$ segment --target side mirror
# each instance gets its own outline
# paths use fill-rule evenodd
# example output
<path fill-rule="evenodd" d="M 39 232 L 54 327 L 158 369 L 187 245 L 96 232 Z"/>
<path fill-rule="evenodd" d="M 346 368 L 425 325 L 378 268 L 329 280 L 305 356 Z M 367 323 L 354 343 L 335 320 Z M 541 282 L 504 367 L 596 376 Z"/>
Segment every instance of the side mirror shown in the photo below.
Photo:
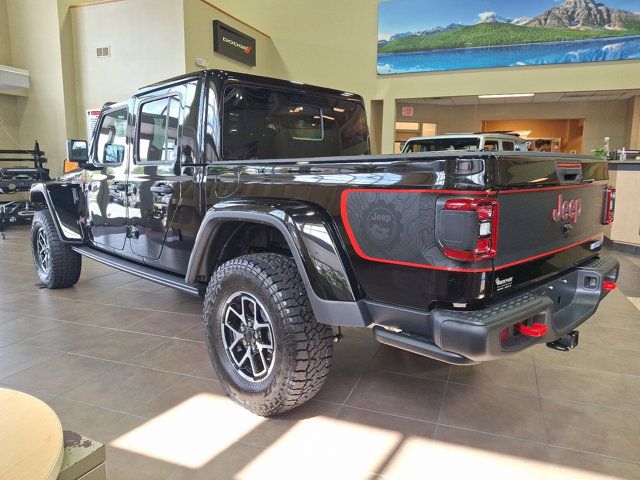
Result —
<path fill-rule="evenodd" d="M 88 149 L 87 142 L 83 140 L 76 140 L 72 139 L 67 141 L 67 158 L 70 162 L 74 162 L 80 164 L 85 163 L 89 161 L 88 153 Z"/>
<path fill-rule="evenodd" d="M 66 173 L 79 168 L 89 170 L 98 170 L 103 167 L 92 164 L 89 160 L 87 142 L 83 140 L 67 140 L 67 159 L 64 163 L 64 172 Z"/>

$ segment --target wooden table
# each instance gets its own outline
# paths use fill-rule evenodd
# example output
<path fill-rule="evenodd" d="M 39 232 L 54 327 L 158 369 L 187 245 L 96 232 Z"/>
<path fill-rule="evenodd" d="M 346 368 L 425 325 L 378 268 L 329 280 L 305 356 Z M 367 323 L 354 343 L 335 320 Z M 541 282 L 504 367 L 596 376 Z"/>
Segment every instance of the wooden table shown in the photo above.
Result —
<path fill-rule="evenodd" d="M 56 414 L 47 404 L 36 398 L 24 393 L 7 389 L 0 389 L 0 479 L 23 480 L 55 480 L 59 474 L 63 456 L 63 434 L 61 424 Z"/>

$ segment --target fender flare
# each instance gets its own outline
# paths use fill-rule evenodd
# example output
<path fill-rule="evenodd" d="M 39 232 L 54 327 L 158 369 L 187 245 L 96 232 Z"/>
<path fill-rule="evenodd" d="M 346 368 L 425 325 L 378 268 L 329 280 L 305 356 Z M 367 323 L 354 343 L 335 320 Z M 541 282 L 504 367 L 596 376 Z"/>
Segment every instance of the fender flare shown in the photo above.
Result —
<path fill-rule="evenodd" d="M 306 288 L 316 319 L 321 323 L 337 326 L 363 327 L 369 324 L 368 316 L 362 302 L 357 301 L 358 292 L 356 283 L 343 247 L 329 217 L 316 207 L 302 202 L 287 200 L 247 199 L 220 202 L 209 209 L 200 226 L 191 255 L 185 281 L 190 284 L 209 273 L 202 270 L 203 266 L 221 226 L 227 222 L 247 222 L 271 226 L 282 234 L 288 245 Z"/>
<path fill-rule="evenodd" d="M 80 185 L 57 182 L 50 182 L 48 183 L 37 183 L 32 185 L 30 191 L 30 202 L 35 203 L 46 204 L 46 205 L 52 216 L 57 231 L 60 238 L 63 243 L 74 244 L 80 244 L 84 243 L 84 232 L 81 225 L 81 203 L 84 197 Z"/>

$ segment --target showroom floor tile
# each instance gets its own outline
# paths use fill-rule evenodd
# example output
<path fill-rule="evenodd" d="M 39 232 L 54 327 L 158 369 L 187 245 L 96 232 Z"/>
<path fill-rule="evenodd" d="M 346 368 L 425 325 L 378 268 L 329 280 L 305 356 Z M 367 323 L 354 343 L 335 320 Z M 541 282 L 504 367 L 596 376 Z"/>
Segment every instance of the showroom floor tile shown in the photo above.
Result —
<path fill-rule="evenodd" d="M 331 375 L 323 391 L 306 406 L 273 419 L 258 418 L 227 400 L 209 364 L 200 323 L 199 300 L 85 260 L 81 280 L 74 288 L 55 291 L 40 289 L 31 264 L 27 229 L 11 229 L 0 243 L 0 385 L 22 390 L 49 402 L 65 426 L 106 443 L 108 480 L 246 479 L 259 478 L 300 479 L 419 478 L 427 465 L 430 476 L 477 477 L 480 471 L 486 478 L 553 479 L 619 478 L 640 479 L 640 281 L 640 259 L 615 252 L 623 267 L 618 290 L 609 295 L 593 318 L 581 330 L 581 345 L 571 353 L 556 352 L 541 346 L 508 359 L 473 367 L 453 367 L 377 344 L 368 331 L 344 329 L 345 341 L 336 345 Z"/>

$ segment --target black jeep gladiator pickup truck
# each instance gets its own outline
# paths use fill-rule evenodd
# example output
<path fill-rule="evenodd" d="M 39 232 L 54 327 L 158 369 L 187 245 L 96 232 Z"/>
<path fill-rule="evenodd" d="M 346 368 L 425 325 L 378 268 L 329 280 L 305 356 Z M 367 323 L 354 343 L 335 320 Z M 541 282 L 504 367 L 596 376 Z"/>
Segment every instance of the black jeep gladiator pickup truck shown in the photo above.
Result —
<path fill-rule="evenodd" d="M 363 98 L 351 93 L 256 76 L 210 70 L 176 78 L 140 89 L 131 100 L 104 106 L 91 142 L 68 140 L 68 159 L 79 162 L 80 169 L 55 182 L 34 185 L 30 199 L 40 206 L 32 225 L 33 257 L 40 280 L 49 288 L 71 287 L 79 280 L 82 256 L 204 298 L 204 330 L 213 365 L 229 396 L 255 413 L 268 416 L 296 407 L 313 397 L 324 384 L 331 362 L 336 327 L 369 327 L 378 341 L 451 364 L 470 365 L 507 356 L 542 342 L 565 350 L 577 345 L 577 327 L 593 314 L 602 298 L 614 287 L 620 264 L 613 258 L 599 257 L 604 225 L 613 221 L 615 190 L 609 187 L 606 162 L 594 158 L 522 152 L 461 151 L 371 156 Z"/>

